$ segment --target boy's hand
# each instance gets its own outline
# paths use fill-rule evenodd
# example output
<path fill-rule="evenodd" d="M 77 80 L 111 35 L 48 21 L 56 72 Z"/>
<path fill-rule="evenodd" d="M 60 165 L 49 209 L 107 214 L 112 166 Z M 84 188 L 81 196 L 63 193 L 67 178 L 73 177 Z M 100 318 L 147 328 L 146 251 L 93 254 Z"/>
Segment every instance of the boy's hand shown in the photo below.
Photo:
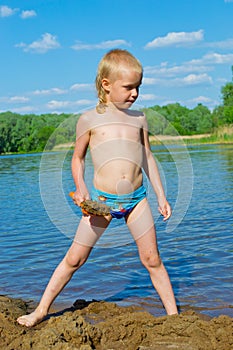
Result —
<path fill-rule="evenodd" d="M 81 203 L 86 200 L 90 198 L 89 194 L 87 193 L 84 195 L 79 192 L 80 191 L 76 191 L 74 192 L 70 192 L 70 194 L 69 194 L 72 199 L 73 199 L 74 203 L 78 206 L 80 206 Z"/>
<path fill-rule="evenodd" d="M 161 214 L 164 218 L 163 221 L 165 221 L 169 219 L 172 213 L 171 207 L 170 207 L 169 203 L 165 200 L 166 201 L 161 201 L 161 204 L 159 201 L 159 205 L 158 209 Z"/>

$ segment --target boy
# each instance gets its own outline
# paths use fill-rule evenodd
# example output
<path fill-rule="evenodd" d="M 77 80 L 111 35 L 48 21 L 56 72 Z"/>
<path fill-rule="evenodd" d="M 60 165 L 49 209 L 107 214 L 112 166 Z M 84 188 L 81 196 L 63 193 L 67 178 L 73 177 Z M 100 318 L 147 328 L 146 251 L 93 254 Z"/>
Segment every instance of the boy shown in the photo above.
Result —
<path fill-rule="evenodd" d="M 140 62 L 126 50 L 115 49 L 107 53 L 102 59 L 99 65 L 96 80 L 99 102 L 95 110 L 88 111 L 80 117 L 77 126 L 77 134 L 75 148 L 72 160 L 72 172 L 76 189 L 73 196 L 73 200 L 78 206 L 86 199 L 91 198 L 107 204 L 111 207 L 111 214 L 103 217 L 83 215 L 81 219 L 73 242 L 66 255 L 54 272 L 36 310 L 29 315 L 25 315 L 18 318 L 20 324 L 30 327 L 40 322 L 47 314 L 52 303 L 56 297 L 70 280 L 74 273 L 84 264 L 97 240 L 103 233 L 113 218 L 124 219 L 137 245 L 142 264 L 147 268 L 153 284 L 161 299 L 168 315 L 177 314 L 177 308 L 170 280 L 166 270 L 160 258 L 157 246 L 154 222 L 146 196 L 146 191 L 143 185 L 142 168 L 147 175 L 157 196 L 160 212 L 166 221 L 171 215 L 171 208 L 166 199 L 157 166 L 150 149 L 146 119 L 143 113 L 129 109 L 136 100 L 142 79 L 143 71 Z M 91 197 L 84 181 L 85 159 L 86 151 L 89 146 L 94 168 L 93 188 Z"/>

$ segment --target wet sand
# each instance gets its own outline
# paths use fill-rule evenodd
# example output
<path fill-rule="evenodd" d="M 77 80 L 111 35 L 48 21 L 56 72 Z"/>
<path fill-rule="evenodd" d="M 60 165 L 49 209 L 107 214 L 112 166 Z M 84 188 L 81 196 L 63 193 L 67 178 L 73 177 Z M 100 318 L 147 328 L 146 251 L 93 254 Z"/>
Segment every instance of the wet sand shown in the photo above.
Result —
<path fill-rule="evenodd" d="M 76 301 L 72 307 L 56 313 L 51 313 L 46 320 L 31 329 L 19 325 L 16 321 L 17 317 L 30 311 L 30 305 L 19 299 L 13 299 L 6 296 L 0 296 L 0 349 L 9 350 L 24 350 L 31 349 L 42 350 L 46 349 L 67 350 L 85 350 L 98 349 L 109 350 L 113 349 L 120 350 L 163 350 L 168 349 L 191 350 L 212 350 L 216 349 L 227 350 L 233 349 L 233 318 L 223 315 L 213 318 L 199 314 L 191 310 L 183 312 L 179 315 L 156 317 L 141 308 L 135 306 L 121 307 L 113 303 L 98 301 L 87 302 L 83 300 Z"/>

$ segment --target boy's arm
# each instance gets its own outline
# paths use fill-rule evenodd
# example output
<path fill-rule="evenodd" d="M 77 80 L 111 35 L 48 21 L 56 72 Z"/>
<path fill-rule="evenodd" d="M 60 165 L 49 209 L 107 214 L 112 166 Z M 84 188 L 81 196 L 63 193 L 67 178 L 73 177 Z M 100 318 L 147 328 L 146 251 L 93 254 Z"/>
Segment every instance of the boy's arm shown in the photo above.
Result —
<path fill-rule="evenodd" d="M 170 217 L 172 212 L 169 204 L 166 198 L 159 172 L 158 167 L 151 151 L 149 140 L 147 123 L 145 117 L 143 131 L 144 154 L 143 168 L 150 181 L 155 192 L 157 197 L 159 207 L 158 208 L 159 212 L 163 215 L 165 222 Z"/>
<path fill-rule="evenodd" d="M 76 138 L 75 147 L 71 163 L 72 174 L 76 189 L 74 193 L 73 198 L 75 204 L 80 205 L 80 203 L 86 199 L 89 199 L 89 195 L 87 187 L 84 180 L 85 164 L 85 158 L 90 139 L 90 129 L 88 129 L 88 126 L 84 116 L 81 116 L 77 124 L 76 131 Z"/>

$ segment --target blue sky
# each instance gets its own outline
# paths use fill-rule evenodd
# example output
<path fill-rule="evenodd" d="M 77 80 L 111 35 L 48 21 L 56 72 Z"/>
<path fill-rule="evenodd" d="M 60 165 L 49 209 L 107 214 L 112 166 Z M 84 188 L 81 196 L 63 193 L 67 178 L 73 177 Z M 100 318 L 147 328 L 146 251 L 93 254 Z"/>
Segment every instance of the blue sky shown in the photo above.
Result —
<path fill-rule="evenodd" d="M 233 0 L 133 0 L 44 0 L 16 1 L 12 0 L 0 2 L 0 39 L 1 53 L 0 76 L 0 112 L 8 110 L 22 114 L 33 113 L 75 113 L 94 106 L 96 102 L 94 83 L 98 62 L 107 51 L 117 47 L 130 50 L 142 63 L 144 68 L 144 77 L 137 105 L 143 107 L 177 102 L 192 109 L 200 102 L 212 109 L 221 103 L 221 86 L 232 80 L 233 50 Z"/>

